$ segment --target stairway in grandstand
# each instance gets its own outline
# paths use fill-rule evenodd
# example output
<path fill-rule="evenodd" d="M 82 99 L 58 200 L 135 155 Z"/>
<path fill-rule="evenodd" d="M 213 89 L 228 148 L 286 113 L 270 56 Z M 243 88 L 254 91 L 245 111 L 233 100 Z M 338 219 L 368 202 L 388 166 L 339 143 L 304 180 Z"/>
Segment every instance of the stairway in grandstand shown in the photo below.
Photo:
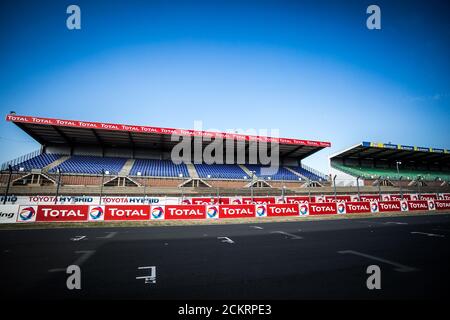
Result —
<path fill-rule="evenodd" d="M 305 176 L 298 172 L 288 167 L 283 167 L 286 169 L 291 172 L 295 175 L 304 180 L 308 180 Z"/>
<path fill-rule="evenodd" d="M 251 177 L 252 175 L 252 173 L 250 169 L 249 169 L 245 166 L 241 164 L 239 164 L 239 167 L 246 173 L 248 177 Z"/>
<path fill-rule="evenodd" d="M 121 176 L 127 176 L 129 175 L 132 168 L 135 162 L 135 159 L 128 159 L 125 163 L 121 170 L 120 170 L 118 175 Z"/>
<path fill-rule="evenodd" d="M 70 156 L 61 156 L 61 157 L 48 165 L 42 168 L 42 170 L 47 172 L 58 166 L 62 163 L 70 158 Z"/>
<path fill-rule="evenodd" d="M 189 173 L 189 176 L 192 178 L 199 178 L 199 176 L 194 165 L 191 163 L 186 163 L 186 166 Z"/>

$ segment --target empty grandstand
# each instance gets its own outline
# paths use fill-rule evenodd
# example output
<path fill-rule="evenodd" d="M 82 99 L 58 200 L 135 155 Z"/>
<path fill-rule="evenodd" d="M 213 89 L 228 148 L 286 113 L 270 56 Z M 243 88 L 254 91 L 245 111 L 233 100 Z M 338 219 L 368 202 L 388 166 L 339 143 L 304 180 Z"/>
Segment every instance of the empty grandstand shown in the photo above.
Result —
<path fill-rule="evenodd" d="M 280 188 L 285 185 L 299 187 L 303 184 L 313 181 L 321 185 L 327 184 L 327 176 L 303 164 L 302 159 L 331 145 L 327 142 L 280 138 L 261 137 L 235 134 L 139 126 L 33 117 L 10 114 L 6 119 L 16 125 L 41 144 L 41 150 L 3 164 L 1 184 L 6 185 L 8 173 L 12 174 L 12 186 L 24 186 L 31 187 L 49 184 L 74 187 L 83 186 L 174 187 L 236 188 L 263 187 Z M 171 139 L 172 134 L 183 136 L 209 136 L 213 142 L 216 136 L 222 139 L 242 142 L 245 149 L 245 162 L 238 163 L 228 164 L 185 163 L 176 164 L 171 161 L 171 151 L 178 142 Z M 279 153 L 280 166 L 276 172 L 264 175 L 263 165 L 256 163 L 249 163 L 249 150 L 252 145 L 268 141 L 276 143 Z M 212 142 L 203 139 L 202 149 Z"/>
<path fill-rule="evenodd" d="M 418 184 L 422 185 L 437 186 L 446 185 L 450 180 L 450 151 L 445 149 L 437 148 L 428 148 L 393 144 L 389 143 L 388 144 L 368 142 L 362 142 L 330 157 L 331 172 L 336 181 L 336 185 L 356 185 L 356 180 L 360 181 L 360 184 L 367 185 L 372 185 L 380 183 L 385 185 L 410 186 Z"/>

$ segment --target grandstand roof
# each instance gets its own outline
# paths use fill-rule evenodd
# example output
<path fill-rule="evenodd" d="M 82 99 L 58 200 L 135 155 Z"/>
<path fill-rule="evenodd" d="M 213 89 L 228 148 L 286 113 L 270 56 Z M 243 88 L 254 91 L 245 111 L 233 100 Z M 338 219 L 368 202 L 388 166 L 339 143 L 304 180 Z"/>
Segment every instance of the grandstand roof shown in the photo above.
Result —
<path fill-rule="evenodd" d="M 363 142 L 353 146 L 343 151 L 330 156 L 330 159 L 344 158 L 367 159 L 399 161 L 403 161 L 426 162 L 430 163 L 434 162 L 445 163 L 450 163 L 450 150 L 447 149 L 411 146 L 386 143 Z"/>
<path fill-rule="evenodd" d="M 214 132 L 167 128 L 94 122 L 25 116 L 13 114 L 8 114 L 5 119 L 15 124 L 42 145 L 97 145 L 105 147 L 129 147 L 147 149 L 170 150 L 176 145 L 178 141 L 171 141 L 171 135 L 176 134 L 182 136 L 199 136 L 213 138 L 232 139 L 238 141 L 245 141 L 246 146 L 255 142 L 273 142 L 279 144 L 280 157 L 289 157 L 302 159 L 324 148 L 331 146 L 330 142 L 258 136 L 219 132 Z M 204 147 L 211 142 L 207 140 L 203 142 Z"/>

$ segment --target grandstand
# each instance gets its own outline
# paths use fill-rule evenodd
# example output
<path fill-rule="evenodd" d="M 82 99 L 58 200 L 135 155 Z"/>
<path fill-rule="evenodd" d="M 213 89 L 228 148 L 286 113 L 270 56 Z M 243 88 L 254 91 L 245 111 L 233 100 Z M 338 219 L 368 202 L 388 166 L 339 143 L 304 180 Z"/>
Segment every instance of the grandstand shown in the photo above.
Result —
<path fill-rule="evenodd" d="M 10 161 L 2 165 L 2 173 L 1 184 L 5 186 L 8 174 L 12 174 L 12 185 L 20 192 L 20 187 L 30 193 L 30 187 L 52 185 L 71 186 L 73 191 L 78 186 L 83 193 L 83 186 L 114 186 L 164 188 L 173 188 L 192 187 L 242 189 L 251 187 L 280 188 L 284 186 L 297 187 L 313 182 L 320 186 L 329 184 L 327 175 L 306 166 L 302 163 L 303 159 L 329 146 L 328 142 L 281 138 L 251 136 L 232 133 L 224 133 L 104 123 L 34 117 L 9 114 L 6 119 L 24 131 L 41 145 L 40 150 Z M 184 163 L 178 164 L 173 163 L 170 158 L 172 148 L 178 143 L 170 138 L 172 134 L 195 137 L 209 137 L 211 140 L 202 140 L 202 149 L 217 138 L 223 139 L 223 147 L 225 152 L 225 140 L 233 140 L 236 155 L 239 142 L 245 151 L 245 161 L 238 163 L 236 156 L 235 163 L 229 164 Z M 249 148 L 260 142 L 274 142 L 279 151 L 280 166 L 277 172 L 264 174 L 263 165 L 258 163 L 249 163 Z"/>
<path fill-rule="evenodd" d="M 356 185 L 356 178 L 363 185 L 372 185 L 380 183 L 385 185 L 398 186 L 411 186 L 419 184 L 423 186 L 439 186 L 448 185 L 450 178 L 450 150 L 434 148 L 429 148 L 383 143 L 363 142 L 331 156 L 330 157 L 330 164 L 332 176 L 335 177 L 337 185 L 347 186 Z"/>

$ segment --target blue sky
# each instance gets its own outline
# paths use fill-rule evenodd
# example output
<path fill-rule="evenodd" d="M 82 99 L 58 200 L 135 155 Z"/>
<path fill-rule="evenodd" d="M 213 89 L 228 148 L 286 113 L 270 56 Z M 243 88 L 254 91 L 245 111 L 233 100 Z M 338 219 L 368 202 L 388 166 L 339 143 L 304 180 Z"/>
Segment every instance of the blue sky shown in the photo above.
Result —
<path fill-rule="evenodd" d="M 192 128 L 196 120 L 203 121 L 204 129 L 278 129 L 283 137 L 330 141 L 333 146 L 309 158 L 305 163 L 327 173 L 328 155 L 362 141 L 392 142 L 411 145 L 450 148 L 450 53 L 450 15 L 446 1 L 145 1 L 76 1 L 2 1 L 0 15 L 0 111 L 4 117 L 11 109 L 20 114 L 73 119 L 185 128 Z M 0 121 L 0 163 L 37 149 L 39 145 L 11 123 Z M 66 27 L 66 7 L 71 4 L 80 5 L 82 15 L 82 30 L 69 31 Z M 366 7 L 371 4 L 380 5 L 382 17 L 382 30 L 369 31 L 366 27 Z"/>

